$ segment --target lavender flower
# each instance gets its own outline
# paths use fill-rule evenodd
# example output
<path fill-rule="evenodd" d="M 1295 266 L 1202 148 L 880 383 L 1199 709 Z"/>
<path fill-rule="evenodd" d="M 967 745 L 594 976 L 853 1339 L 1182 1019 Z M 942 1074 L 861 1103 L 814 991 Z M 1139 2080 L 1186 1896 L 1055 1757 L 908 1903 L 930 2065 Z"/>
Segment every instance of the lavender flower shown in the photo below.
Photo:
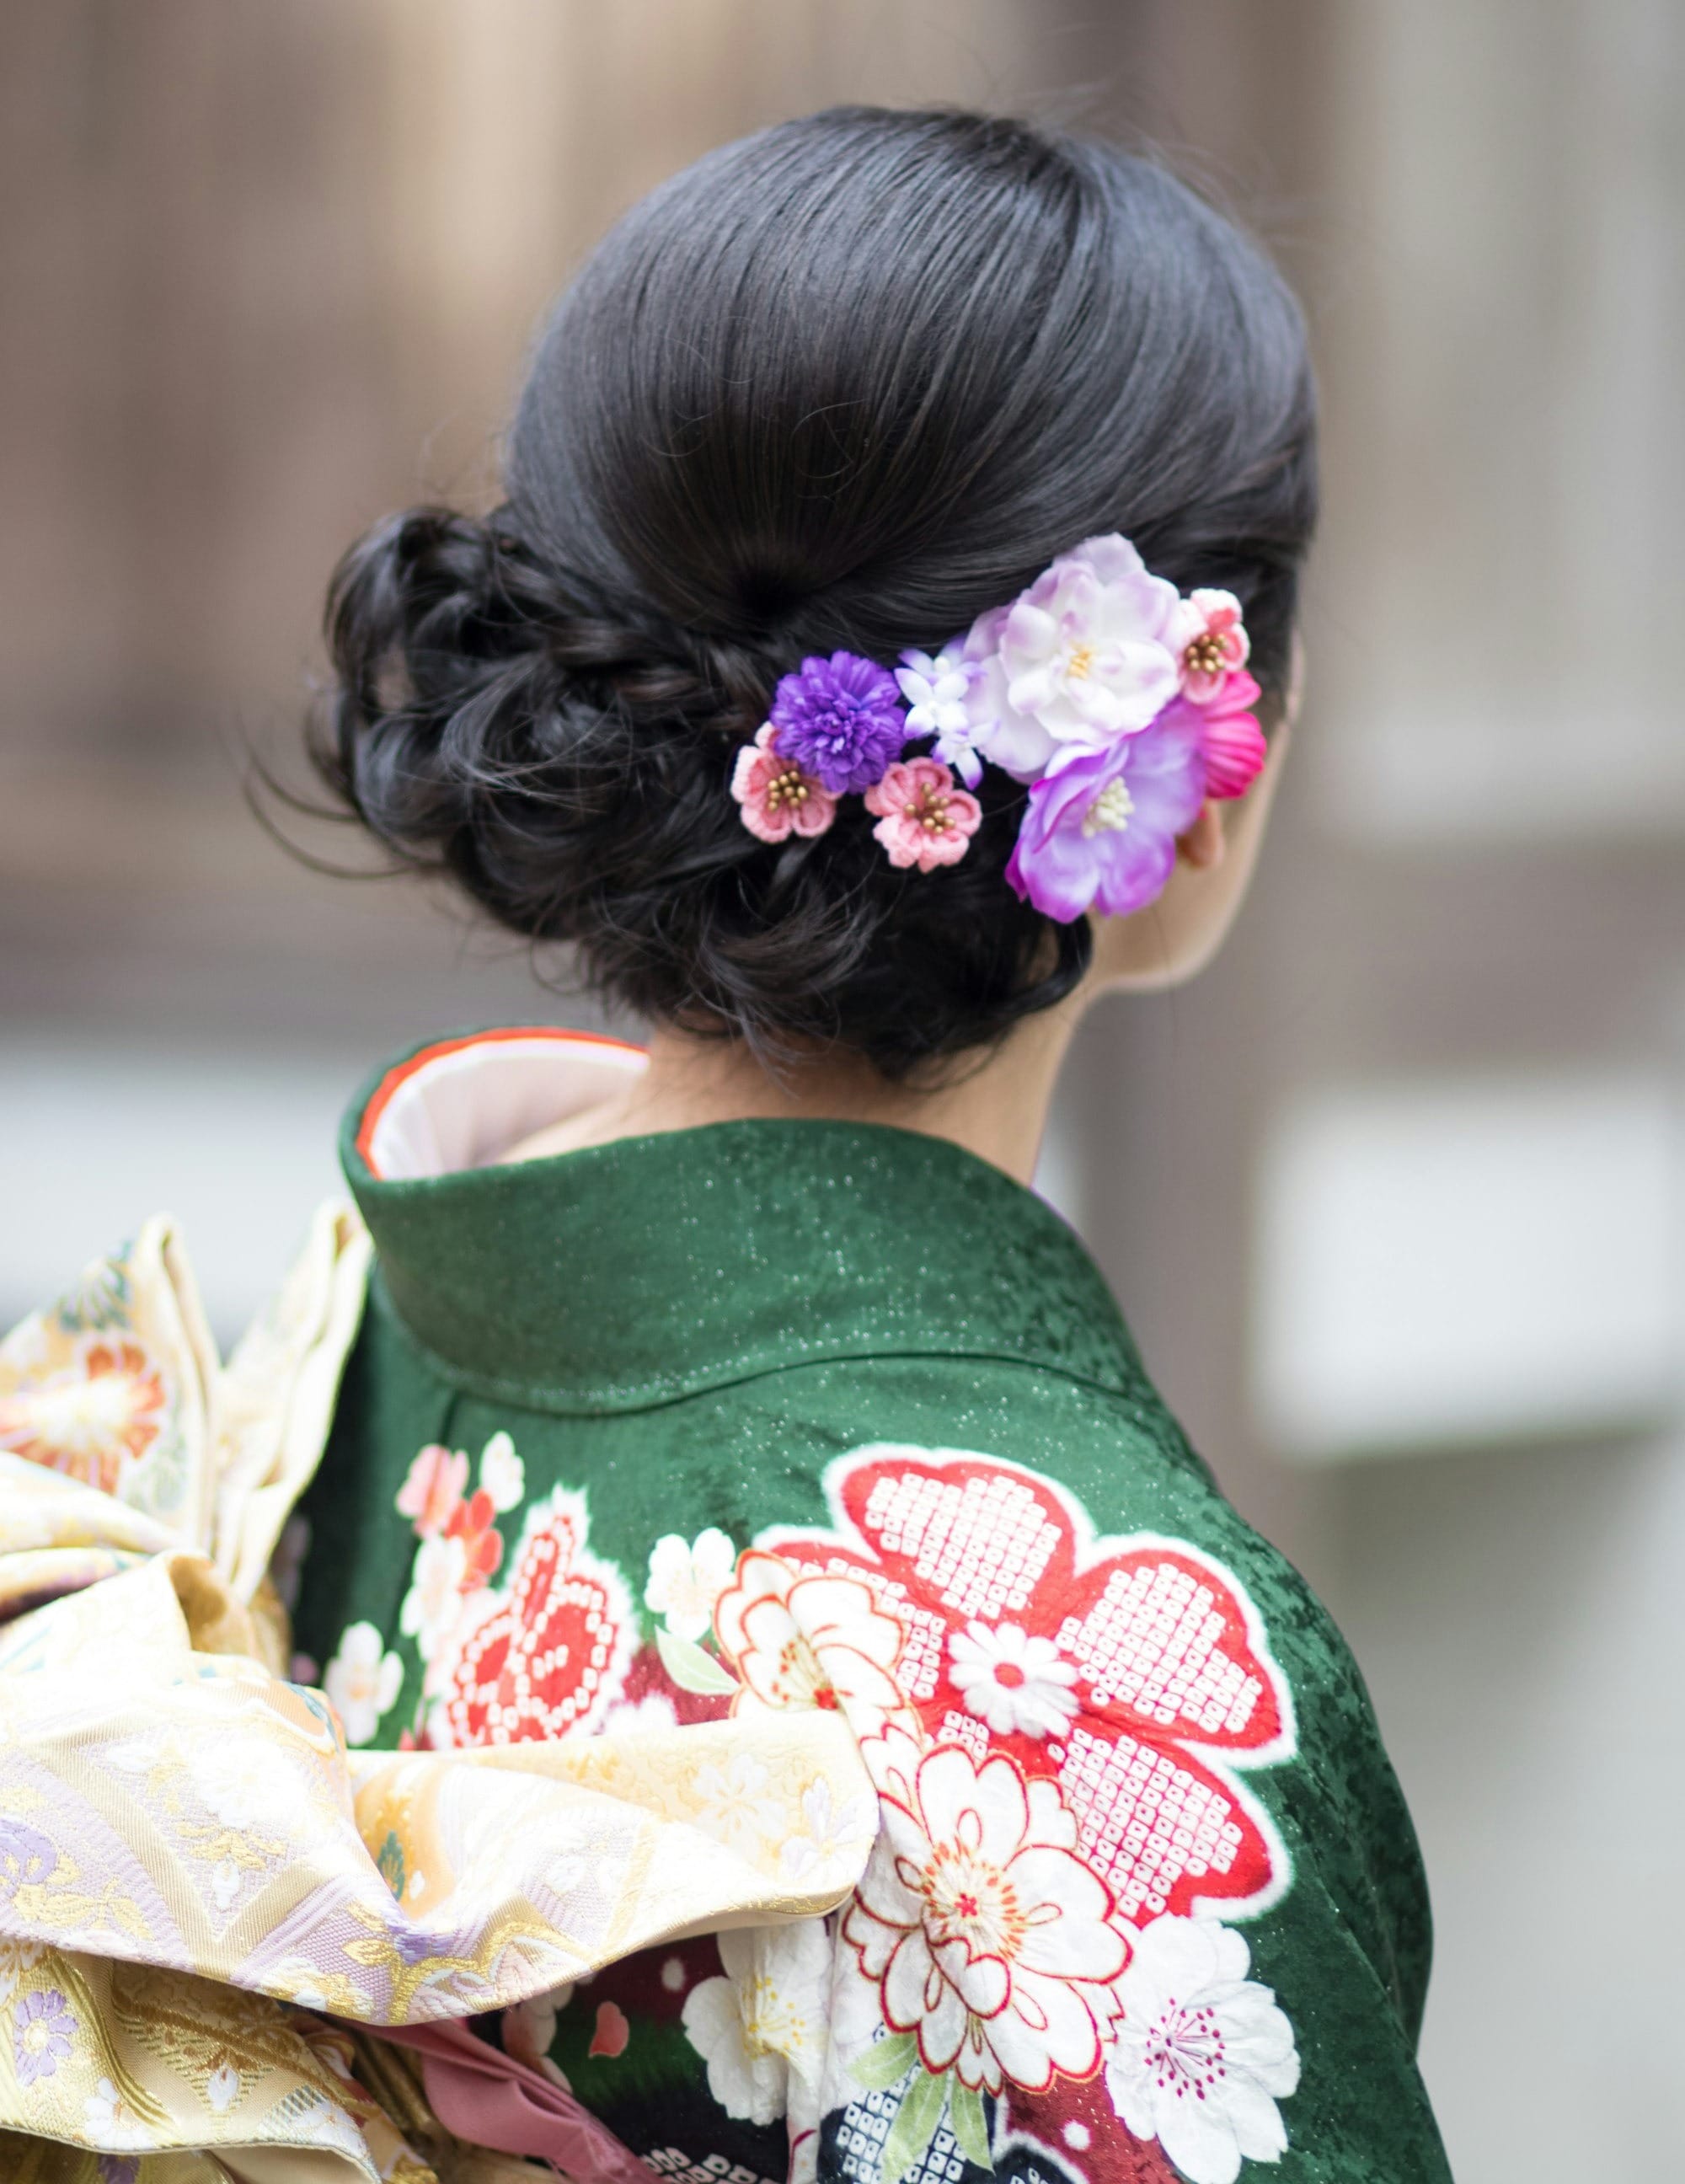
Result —
<path fill-rule="evenodd" d="M 804 658 L 799 671 L 781 678 L 770 711 L 779 754 L 818 780 L 831 795 L 862 791 L 874 785 L 900 753 L 907 736 L 907 722 L 895 678 L 875 662 L 841 649 L 826 660 L 817 656 Z"/>
<path fill-rule="evenodd" d="M 1071 922 L 1093 905 L 1104 916 L 1123 916 L 1141 908 L 1161 893 L 1174 865 L 1176 839 L 1194 822 L 1205 795 L 1205 775 L 1198 715 L 1192 706 L 1171 706 L 1150 726 L 1094 749 L 1068 743 L 1032 788 L 1005 878 L 1020 897 L 1059 922 Z"/>
<path fill-rule="evenodd" d="M 14 2026 L 14 2061 L 19 2084 L 28 2086 L 42 2077 L 55 2075 L 58 2064 L 71 2054 L 78 2026 L 61 1992 L 53 1989 L 28 1993 L 18 2006 Z"/>

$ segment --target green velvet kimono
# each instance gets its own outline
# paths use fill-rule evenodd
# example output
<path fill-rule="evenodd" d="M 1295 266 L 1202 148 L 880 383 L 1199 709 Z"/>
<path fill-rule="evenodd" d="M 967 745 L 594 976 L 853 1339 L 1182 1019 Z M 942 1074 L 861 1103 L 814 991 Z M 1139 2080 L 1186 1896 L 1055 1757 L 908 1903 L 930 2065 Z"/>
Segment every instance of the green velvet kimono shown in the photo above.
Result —
<path fill-rule="evenodd" d="M 679 1938 L 475 2028 L 567 2085 L 653 2171 L 685 2179 L 1041 2179 L 1050 2184 L 1264 2176 L 1330 2184 L 1427 2184 L 1448 2173 L 1414 2059 L 1430 1956 L 1427 1903 L 1415 1837 L 1357 1669 L 1304 1582 L 1230 1507 L 1154 1394 L 1096 1268 L 1070 1229 L 1033 1195 L 948 1142 L 878 1127 L 750 1120 L 498 1166 L 521 1135 L 609 1091 L 641 1058 L 615 1044 L 535 1030 L 444 1042 L 386 1072 L 348 1120 L 344 1162 L 378 1258 L 327 1451 L 294 1533 L 303 1557 L 295 1641 L 336 1701 L 353 1744 L 460 1746 L 668 1728 L 766 1708 L 834 1708 L 848 1719 L 877 1793 L 875 1848 L 854 1896 L 833 1915 L 755 1934 Z M 707 1824 L 725 1839 L 761 1825 L 765 1788 L 748 1763 L 722 1769 Z M 864 1819 L 820 1797 L 780 1852 L 792 1877 Z"/>

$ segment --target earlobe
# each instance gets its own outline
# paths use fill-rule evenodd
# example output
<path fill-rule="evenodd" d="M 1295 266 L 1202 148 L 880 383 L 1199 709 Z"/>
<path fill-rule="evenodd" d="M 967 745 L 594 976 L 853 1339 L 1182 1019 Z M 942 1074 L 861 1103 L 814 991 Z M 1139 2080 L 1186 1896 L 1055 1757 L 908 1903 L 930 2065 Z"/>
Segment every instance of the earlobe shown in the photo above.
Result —
<path fill-rule="evenodd" d="M 1196 871 L 1215 870 L 1223 861 L 1228 847 L 1222 818 L 1214 800 L 1204 801 L 1192 826 L 1176 841 L 1177 859 Z"/>

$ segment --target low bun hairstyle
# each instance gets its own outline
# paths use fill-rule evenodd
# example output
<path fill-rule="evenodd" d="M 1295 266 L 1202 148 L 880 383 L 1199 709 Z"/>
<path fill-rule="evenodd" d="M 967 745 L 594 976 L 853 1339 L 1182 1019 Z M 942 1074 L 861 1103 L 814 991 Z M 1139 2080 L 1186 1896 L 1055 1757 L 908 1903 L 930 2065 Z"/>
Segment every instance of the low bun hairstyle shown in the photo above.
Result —
<path fill-rule="evenodd" d="M 808 655 L 845 648 L 892 666 L 906 647 L 935 649 L 1086 536 L 1118 530 L 1180 588 L 1219 584 L 1240 596 L 1266 694 L 1286 679 L 1299 570 L 1315 520 L 1315 402 L 1301 317 L 1287 288 L 1253 244 L 1159 167 L 1102 145 L 975 114 L 844 108 L 777 126 L 709 155 L 657 190 L 613 231 L 562 300 L 537 348 L 508 448 L 504 503 L 487 520 L 427 507 L 386 521 L 349 552 L 333 580 L 327 627 L 337 690 L 313 755 L 332 794 L 404 862 L 447 870 L 493 920 L 526 937 L 571 942 L 596 987 L 647 1017 L 741 1038 L 770 1056 L 840 1046 L 895 1079 L 989 1043 L 1071 989 L 1090 960 L 1088 923 L 1057 924 L 1018 900 L 1004 880 L 1026 791 L 993 767 L 983 777 L 984 822 L 961 862 L 925 877 L 889 866 L 859 799 L 845 800 L 828 833 L 768 846 L 746 831 L 727 788 L 737 751 L 765 717 L 776 682 Z"/>

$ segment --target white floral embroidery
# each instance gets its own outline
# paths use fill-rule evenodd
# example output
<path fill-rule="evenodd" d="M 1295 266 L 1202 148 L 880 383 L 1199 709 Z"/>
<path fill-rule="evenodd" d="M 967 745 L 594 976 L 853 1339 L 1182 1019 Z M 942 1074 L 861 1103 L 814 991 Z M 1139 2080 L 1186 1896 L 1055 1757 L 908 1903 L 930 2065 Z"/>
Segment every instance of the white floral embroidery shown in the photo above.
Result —
<path fill-rule="evenodd" d="M 367 2160 L 368 2149 L 362 2133 L 343 2107 L 318 2092 L 311 2105 L 298 2120 L 298 2126 L 310 2143 L 334 2148 L 360 2161 Z"/>
<path fill-rule="evenodd" d="M 767 1767 L 747 1752 L 737 1752 L 722 1765 L 709 1764 L 698 1769 L 694 1786 L 696 1825 L 742 1854 L 754 1857 L 767 1837 L 778 1832 L 783 1816 L 782 1801 L 770 1792 Z"/>
<path fill-rule="evenodd" d="M 1071 1689 L 1078 1673 L 1048 1638 L 1030 1635 L 1018 1624 L 1004 1623 L 994 1627 L 975 1619 L 963 1630 L 950 1635 L 951 1677 L 969 1712 L 982 1719 L 995 1736 L 1019 1735 L 1038 1740 L 1063 1730 L 1079 1709 Z"/>
<path fill-rule="evenodd" d="M 709 2090 L 728 2116 L 764 2126 L 776 2122 L 792 2106 L 793 2081 L 816 2090 L 826 2048 L 826 2001 L 831 1952 L 822 1920 L 809 1919 L 781 1927 L 722 1932 L 717 1941 L 725 1975 L 699 1981 L 686 1998 L 681 2018 L 689 2042 L 705 2060 Z"/>
<path fill-rule="evenodd" d="M 526 1496 L 525 1466 L 509 1433 L 501 1430 L 488 1440 L 481 1457 L 481 1484 L 498 1513 L 506 1513 L 518 1507 Z"/>
<path fill-rule="evenodd" d="M 158 2143 L 156 2135 L 142 2123 L 130 2103 L 123 2097 L 109 2077 L 100 2077 L 94 2093 L 85 2098 L 85 2126 L 88 2138 L 96 2148 L 116 2151 L 150 2148 Z"/>
<path fill-rule="evenodd" d="M 800 1798 L 804 1831 L 785 1840 L 780 1852 L 781 1869 L 790 1880 L 809 1888 L 824 1886 L 835 1876 L 844 1876 L 855 1869 L 860 1848 L 875 1836 L 877 1825 L 876 1798 L 865 1791 L 836 1803 L 829 1780 L 821 1775 L 809 1783 Z"/>
<path fill-rule="evenodd" d="M 1249 1951 L 1241 1934 L 1214 1919 L 1165 1915 L 1151 1921 L 1136 1936 L 1131 1963 L 1116 1986 L 1125 2014 L 1105 2069 L 1112 2105 L 1137 2138 L 1156 2139 L 1191 2184 L 1236 2184 L 1243 2159 L 1274 2164 L 1286 2149 L 1288 2139 L 1276 2103 L 1296 2090 L 1300 2070 L 1293 2029 L 1270 1989 L 1248 1980 Z"/>
<path fill-rule="evenodd" d="M 403 1680 L 403 1666 L 396 1652 L 383 1650 L 381 1633 L 371 1622 L 361 1621 L 348 1626 L 342 1635 L 339 1648 L 325 1671 L 323 1688 L 340 1715 L 348 1744 L 353 1747 L 367 1745 L 376 1733 L 381 1719 L 396 1702 Z"/>
<path fill-rule="evenodd" d="M 664 1616 L 666 1629 L 675 1635 L 694 1642 L 710 1629 L 715 1602 L 731 1581 L 737 1558 L 730 1538 L 715 1527 L 702 1531 L 689 1545 L 680 1535 L 668 1535 L 659 1540 L 651 1553 L 644 1601 L 652 1612 Z"/>
<path fill-rule="evenodd" d="M 411 1583 L 400 1607 L 400 1630 L 414 1639 L 422 1660 L 428 1663 L 453 1631 L 460 1613 L 462 1582 L 466 1567 L 464 1540 L 437 1534 L 424 1538 L 418 1548 L 413 1566 Z"/>
<path fill-rule="evenodd" d="M 221 1740 L 183 1740 L 183 1754 L 194 1791 L 203 1804 L 225 1827 L 269 1839 L 292 1833 L 309 1822 L 314 1808 L 308 1763 L 283 1747 L 259 1742 L 255 1735 L 238 1735 Z"/>

